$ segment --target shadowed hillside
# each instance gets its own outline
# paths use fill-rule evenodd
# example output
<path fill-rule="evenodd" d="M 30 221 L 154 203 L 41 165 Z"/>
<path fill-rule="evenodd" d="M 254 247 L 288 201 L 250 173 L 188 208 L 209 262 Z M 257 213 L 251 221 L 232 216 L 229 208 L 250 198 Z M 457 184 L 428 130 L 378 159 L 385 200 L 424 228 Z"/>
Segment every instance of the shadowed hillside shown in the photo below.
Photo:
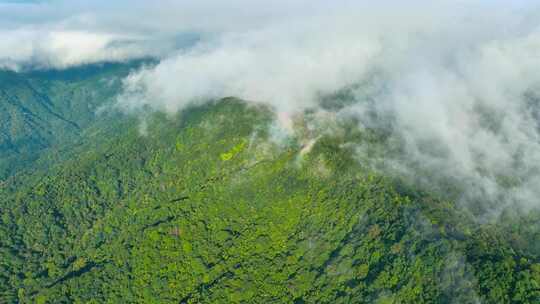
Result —
<path fill-rule="evenodd" d="M 40 153 L 50 148 L 57 148 L 63 145 L 71 143 L 78 138 L 85 129 L 108 118 L 108 113 L 96 114 L 99 107 L 113 101 L 120 88 L 121 80 L 131 69 L 140 63 L 132 64 L 108 64 L 74 68 L 64 71 L 41 71 L 21 73 L 0 70 L 0 181 L 31 164 L 39 157 Z"/>

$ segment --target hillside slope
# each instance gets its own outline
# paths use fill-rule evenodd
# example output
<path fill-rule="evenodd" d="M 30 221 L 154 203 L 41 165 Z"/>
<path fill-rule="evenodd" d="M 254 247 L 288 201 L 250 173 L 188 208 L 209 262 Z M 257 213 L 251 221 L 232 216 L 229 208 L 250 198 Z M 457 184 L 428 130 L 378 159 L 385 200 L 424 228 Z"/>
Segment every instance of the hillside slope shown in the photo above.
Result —
<path fill-rule="evenodd" d="M 271 128 L 272 115 L 267 109 L 248 106 L 237 100 L 226 99 L 216 103 L 186 111 L 173 119 L 156 113 L 149 121 L 147 135 L 141 135 L 136 120 L 125 120 L 113 137 L 100 136 L 99 130 L 90 137 L 96 141 L 71 160 L 60 163 L 47 172 L 13 178 L 0 194 L 0 298 L 3 302 L 70 303 L 360 303 L 536 303 L 540 300 L 540 255 L 528 245 L 538 237 L 538 230 L 526 231 L 524 219 L 512 221 L 508 226 L 477 224 L 468 213 L 430 195 L 403 187 L 355 160 L 347 142 L 370 143 L 369 134 L 342 125 L 344 132 L 322 136 L 308 149 L 299 135 L 281 143 L 272 139 Z"/>
<path fill-rule="evenodd" d="M 23 73 L 18 73 L 0 70 L 0 180 L 4 179 L 33 164 L 45 150 L 70 143 L 78 138 L 85 129 L 105 119 L 107 115 L 98 115 L 97 111 L 99 107 L 111 101 L 119 91 L 122 78 L 139 63 L 129 64 L 107 64 L 75 68 L 65 71 L 38 71 Z"/>

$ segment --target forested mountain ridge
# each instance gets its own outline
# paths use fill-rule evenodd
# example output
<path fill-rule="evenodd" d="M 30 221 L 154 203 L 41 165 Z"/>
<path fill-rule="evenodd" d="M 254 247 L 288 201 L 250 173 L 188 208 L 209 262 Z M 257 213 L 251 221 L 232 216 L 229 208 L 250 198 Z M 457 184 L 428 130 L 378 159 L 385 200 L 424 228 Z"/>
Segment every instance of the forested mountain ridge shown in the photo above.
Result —
<path fill-rule="evenodd" d="M 437 0 L 387 1 L 222 1 L 218 0 L 136 1 L 0 0 L 0 257 L 0 304 L 194 303 L 389 304 L 540 304 L 540 5 L 534 1 Z"/>
<path fill-rule="evenodd" d="M 272 139 L 273 113 L 264 107 L 249 106 L 238 100 L 230 98 L 184 111 L 173 118 L 157 113 L 148 118 L 148 131 L 141 135 L 136 118 L 119 121 L 113 131 L 97 128 L 86 140 L 94 139 L 71 159 L 58 163 L 49 170 L 12 178 L 1 191 L 0 260 L 0 298 L 9 303 L 99 303 L 106 302 L 155 303 L 464 303 L 537 303 L 540 299 L 540 255 L 530 243 L 538 239 L 538 231 L 524 220 L 534 221 L 536 217 L 508 220 L 505 225 L 477 223 L 467 211 L 418 189 L 412 189 L 371 169 L 359 161 L 346 143 L 375 144 L 373 136 L 344 123 L 336 134 L 322 136 L 308 146 L 301 131 L 284 142 Z"/>
<path fill-rule="evenodd" d="M 45 150 L 62 146 L 75 140 L 89 127 L 107 118 L 107 113 L 99 116 L 97 112 L 99 107 L 112 102 L 119 91 L 121 84 L 121 79 L 134 67 L 140 63 L 136 62 L 128 64 L 106 64 L 73 68 L 66 71 L 34 71 L 17 73 L 0 69 L 0 180 L 4 179 L 33 164 Z"/>

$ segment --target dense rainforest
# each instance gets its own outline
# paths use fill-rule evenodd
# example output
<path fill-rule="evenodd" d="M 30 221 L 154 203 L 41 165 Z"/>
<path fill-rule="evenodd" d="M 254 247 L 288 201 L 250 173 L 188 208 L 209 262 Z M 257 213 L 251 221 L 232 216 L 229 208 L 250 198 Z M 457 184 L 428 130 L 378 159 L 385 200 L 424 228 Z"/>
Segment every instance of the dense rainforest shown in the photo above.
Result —
<path fill-rule="evenodd" d="M 540 216 L 536 211 L 523 214 L 504 213 L 493 221 L 478 221 L 474 212 L 456 203 L 449 196 L 417 186 L 401 177 L 371 167 L 369 157 L 386 151 L 383 134 L 358 128 L 354 121 L 336 121 L 313 128 L 309 113 L 295 121 L 294 133 L 286 137 L 276 136 L 275 113 L 269 108 L 229 98 L 191 107 L 173 116 L 157 112 L 145 115 L 143 132 L 139 114 L 123 114 L 107 108 L 121 88 L 121 80 L 138 63 L 93 66 L 62 71 L 25 73 L 0 72 L 0 303 L 540 303 Z M 360 158 L 353 147 L 364 146 L 368 152 Z"/>
<path fill-rule="evenodd" d="M 4 179 L 24 168 L 33 166 L 43 153 L 50 148 L 58 149 L 64 146 L 66 151 L 72 149 L 71 144 L 86 130 L 96 125 L 106 126 L 105 120 L 113 118 L 106 113 L 98 114 L 101 107 L 114 102 L 114 97 L 120 88 L 122 78 L 126 76 L 130 70 L 144 63 L 144 61 L 136 61 L 129 64 L 102 64 L 73 68 L 66 71 L 59 71 L 53 70 L 41 71 L 16 72 L 5 70 L 0 70 L 0 179 Z"/>

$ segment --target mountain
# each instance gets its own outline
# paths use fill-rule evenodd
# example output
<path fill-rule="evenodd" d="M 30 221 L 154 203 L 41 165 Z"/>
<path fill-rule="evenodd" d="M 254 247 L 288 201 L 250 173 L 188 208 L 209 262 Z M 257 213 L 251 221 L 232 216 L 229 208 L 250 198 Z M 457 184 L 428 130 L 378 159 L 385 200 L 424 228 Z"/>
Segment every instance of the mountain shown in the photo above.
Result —
<path fill-rule="evenodd" d="M 133 68 L 141 63 L 136 62 L 128 65 L 122 64 L 107 64 L 74 68 L 64 71 L 39 71 L 20 73 L 0 70 L 0 180 L 4 179 L 31 165 L 38 159 L 42 152 L 50 148 L 62 146 L 76 139 L 89 127 L 107 118 L 105 114 L 100 115 L 96 114 L 100 106 L 112 102 L 114 97 L 119 91 L 122 79 Z"/>
<path fill-rule="evenodd" d="M 2 161 L 6 178 L 0 189 L 0 302 L 11 303 L 536 303 L 540 302 L 540 241 L 539 214 L 509 215 L 496 222 L 480 223 L 468 209 L 413 184 L 372 168 L 365 159 L 358 159 L 350 143 L 370 146 L 376 154 L 384 143 L 377 133 L 358 129 L 355 123 L 345 120 L 326 127 L 341 130 L 314 135 L 304 127 L 310 115 L 295 121 L 295 133 L 283 140 L 273 125 L 274 112 L 231 97 L 190 108 L 173 116 L 160 113 L 147 114 L 145 132 L 141 133 L 140 120 L 135 116 L 118 114 L 114 119 L 99 118 L 94 110 L 111 100 L 120 87 L 104 85 L 106 79 L 121 79 L 132 66 L 118 65 L 82 72 L 53 72 L 57 75 L 2 73 L 2 108 Z"/>

